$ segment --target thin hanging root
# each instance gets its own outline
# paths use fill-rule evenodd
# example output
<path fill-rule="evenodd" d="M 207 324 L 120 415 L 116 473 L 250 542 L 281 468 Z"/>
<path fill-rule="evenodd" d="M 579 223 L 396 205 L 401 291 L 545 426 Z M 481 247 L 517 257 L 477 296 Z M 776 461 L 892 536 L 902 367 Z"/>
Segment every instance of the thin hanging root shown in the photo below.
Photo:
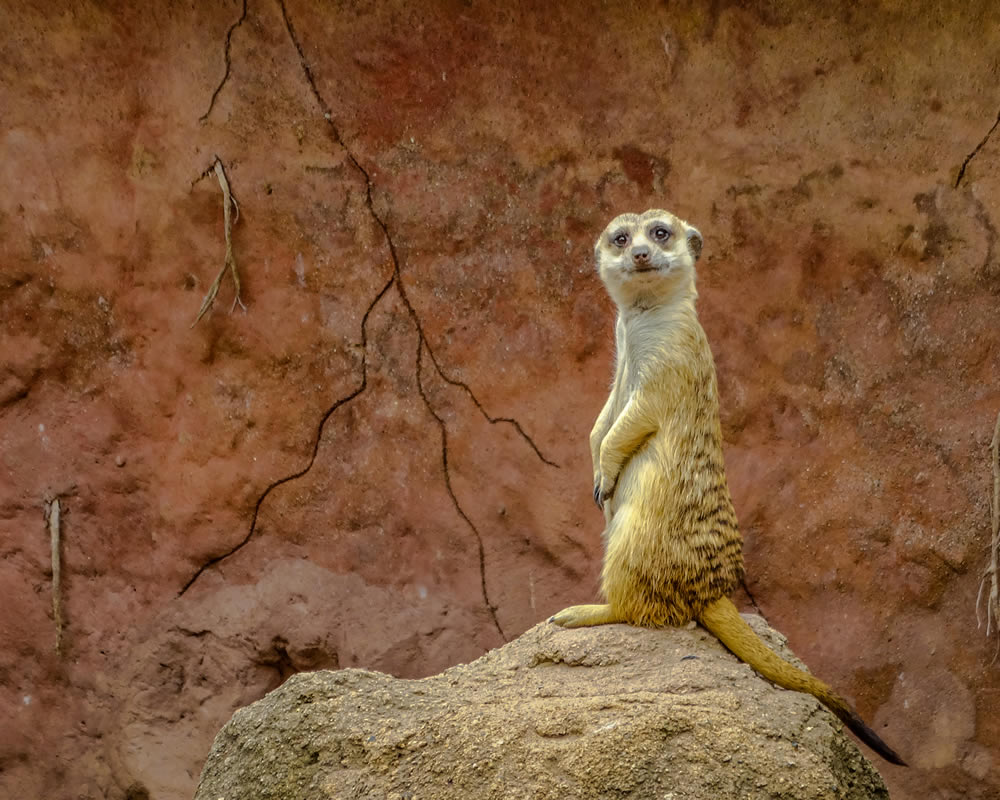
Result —
<path fill-rule="evenodd" d="M 232 245 L 232 226 L 239 218 L 239 206 L 231 192 L 221 159 L 217 157 L 214 163 L 214 171 L 223 193 L 224 207 L 224 226 L 226 251 L 224 264 L 203 300 L 197 316 L 191 327 L 197 324 L 212 305 L 216 297 L 227 268 L 231 271 L 235 288 L 235 297 L 231 311 L 235 309 L 237 303 L 246 312 L 246 308 L 240 297 L 241 285 Z"/>
<path fill-rule="evenodd" d="M 997 563 L 1000 558 L 1000 413 L 998 415 L 991 446 L 991 454 L 993 477 L 993 491 L 991 511 L 992 535 L 990 550 L 990 561 L 984 572 L 977 597 L 976 606 L 977 623 L 981 628 L 981 621 L 979 608 L 984 589 L 989 580 L 989 591 L 986 602 L 987 637 L 992 634 L 994 625 L 998 630 L 998 649 L 993 661 L 994 663 L 1000 653 L 1000 588 L 997 583 L 1000 579 L 1000 568 Z"/>
<path fill-rule="evenodd" d="M 61 594 L 61 569 L 60 546 L 61 539 L 60 522 L 60 504 L 59 499 L 55 498 L 47 506 L 47 518 L 50 536 L 51 552 L 53 617 L 56 629 L 56 652 L 61 654 L 63 624 Z"/>

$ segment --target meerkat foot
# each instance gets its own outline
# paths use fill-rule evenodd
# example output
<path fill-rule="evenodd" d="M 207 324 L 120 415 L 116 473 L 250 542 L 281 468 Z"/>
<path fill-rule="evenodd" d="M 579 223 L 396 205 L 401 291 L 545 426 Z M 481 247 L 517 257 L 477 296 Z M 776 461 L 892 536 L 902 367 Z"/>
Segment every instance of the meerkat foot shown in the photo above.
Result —
<path fill-rule="evenodd" d="M 563 627 L 571 628 L 591 626 L 621 622 L 620 616 L 615 613 L 609 604 L 591 604 L 589 605 L 578 605 L 569 607 L 550 617 L 549 621 Z"/>

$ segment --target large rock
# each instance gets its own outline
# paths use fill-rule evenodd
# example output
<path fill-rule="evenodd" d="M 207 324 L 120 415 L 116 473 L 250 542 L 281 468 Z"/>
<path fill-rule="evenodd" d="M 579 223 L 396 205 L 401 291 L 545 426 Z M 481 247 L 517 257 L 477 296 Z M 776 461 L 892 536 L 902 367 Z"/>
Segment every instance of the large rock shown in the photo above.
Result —
<path fill-rule="evenodd" d="M 261 700 L 237 712 L 219 734 L 204 769 L 196 800 L 305 800 L 361 798 L 432 800 L 439 798 L 525 798 L 546 799 L 629 797 L 686 799 L 829 798 L 864 800 L 889 797 L 880 776 L 843 732 L 839 722 L 811 697 L 772 687 L 700 628 L 645 630 L 619 625 L 570 631 L 542 623 L 509 644 L 474 661 L 421 680 L 405 680 L 357 669 L 299 673 Z M 788 658 L 783 639 L 756 616 L 750 623 Z"/>

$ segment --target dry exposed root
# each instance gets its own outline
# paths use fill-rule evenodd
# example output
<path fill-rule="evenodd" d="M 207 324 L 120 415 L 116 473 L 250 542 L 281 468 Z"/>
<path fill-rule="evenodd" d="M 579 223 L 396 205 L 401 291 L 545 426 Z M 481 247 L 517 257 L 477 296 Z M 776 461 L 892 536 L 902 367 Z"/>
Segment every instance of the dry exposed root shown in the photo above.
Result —
<path fill-rule="evenodd" d="M 984 572 L 977 597 L 976 606 L 977 622 L 981 628 L 980 604 L 988 583 L 989 589 L 986 595 L 986 633 L 989 638 L 996 626 L 998 634 L 998 649 L 993 661 L 994 663 L 1000 653 L 1000 589 L 997 584 L 1000 579 L 998 564 L 1000 557 L 1000 413 L 998 415 L 991 446 L 991 454 L 993 477 L 993 490 L 991 510 L 992 536 L 990 547 L 990 560 Z"/>
<path fill-rule="evenodd" d="M 61 508 L 59 498 L 54 498 L 46 506 L 46 516 L 50 535 L 51 555 L 53 616 L 56 629 L 56 652 L 61 654 L 63 625 L 61 594 L 61 566 L 60 549 L 61 541 L 60 518 Z"/>
<path fill-rule="evenodd" d="M 232 245 L 232 225 L 239 219 L 239 207 L 231 192 L 221 159 L 217 157 L 214 163 L 214 172 L 218 180 L 223 193 L 224 221 L 224 229 L 226 250 L 224 264 L 203 300 L 197 316 L 191 327 L 197 324 L 212 305 L 218 293 L 223 278 L 227 270 L 231 271 L 235 288 L 235 295 L 232 311 L 238 303 L 245 312 L 246 308 L 240 297 L 241 285 Z"/>

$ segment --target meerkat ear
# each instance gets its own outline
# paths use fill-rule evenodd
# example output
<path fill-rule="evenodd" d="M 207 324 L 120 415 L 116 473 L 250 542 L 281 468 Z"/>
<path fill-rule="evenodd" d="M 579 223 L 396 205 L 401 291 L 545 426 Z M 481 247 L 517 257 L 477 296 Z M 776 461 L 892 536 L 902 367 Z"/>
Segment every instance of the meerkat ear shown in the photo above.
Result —
<path fill-rule="evenodd" d="M 687 232 L 686 232 L 688 248 L 696 262 L 702 253 L 703 239 L 701 233 L 693 226 L 687 225 Z"/>

